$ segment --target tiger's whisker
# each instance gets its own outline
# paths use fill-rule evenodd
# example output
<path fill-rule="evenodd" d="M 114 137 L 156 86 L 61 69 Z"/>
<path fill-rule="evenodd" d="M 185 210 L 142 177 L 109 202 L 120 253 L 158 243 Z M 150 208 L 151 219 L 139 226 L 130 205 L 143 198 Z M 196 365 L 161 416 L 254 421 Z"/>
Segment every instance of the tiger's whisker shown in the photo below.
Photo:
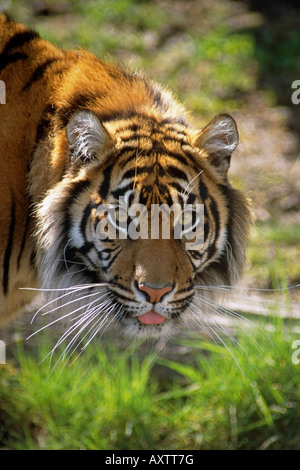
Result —
<path fill-rule="evenodd" d="M 244 376 L 245 374 L 240 364 L 226 342 L 224 341 L 220 335 L 212 326 L 207 323 L 206 324 L 207 328 L 209 329 L 212 334 L 211 339 L 214 335 L 222 345 L 228 352 Z"/>
<path fill-rule="evenodd" d="M 63 250 L 63 258 L 64 256 L 63 260 L 65 264 L 66 270 L 69 271 L 69 270 L 66 258 L 66 250 L 68 245 L 72 240 L 72 238 L 70 238 L 66 243 Z"/>
<path fill-rule="evenodd" d="M 87 325 L 87 321 L 90 317 L 91 319 L 95 318 L 95 311 L 96 307 L 94 307 L 94 308 L 85 314 L 84 318 L 77 320 L 77 322 L 67 329 L 64 333 L 56 343 L 50 352 L 47 356 L 48 356 L 52 357 L 56 349 L 62 344 L 65 339 L 84 323 L 84 326 L 80 328 L 79 332 L 75 335 L 70 343 L 75 342 L 78 336 L 81 332 Z M 57 362 L 59 362 L 62 356 L 63 358 L 66 353 L 66 350 L 64 350 L 59 358 Z"/>
<path fill-rule="evenodd" d="M 31 337 L 37 334 L 43 330 L 64 319 L 78 311 L 82 309 L 87 307 L 87 304 L 86 304 L 79 307 L 75 310 L 73 310 L 54 320 L 50 323 L 40 328 L 25 339 L 29 340 Z M 93 303 L 98 300 L 97 298 Z M 97 294 L 96 292 L 95 294 Z M 77 298 L 76 300 L 78 300 Z M 61 308 L 60 306 L 59 308 Z M 48 311 L 47 313 L 49 313 Z"/>
<path fill-rule="evenodd" d="M 54 312 L 60 309 L 65 308 L 71 304 L 75 302 L 80 302 L 85 299 L 88 298 L 92 297 L 96 295 L 99 295 L 99 292 L 93 292 L 95 293 L 88 294 L 84 296 L 75 298 L 70 301 L 63 304 L 59 305 L 56 307 L 43 313 L 42 316 L 44 316 Z M 104 293 L 103 296 L 108 295 L 108 293 Z"/>
<path fill-rule="evenodd" d="M 109 287 L 111 283 L 107 282 L 104 282 L 100 283 L 80 284 L 67 287 L 55 288 L 42 288 L 22 287 L 18 288 L 21 290 L 25 290 L 41 292 L 59 292 L 64 291 L 62 292 L 69 291 L 74 291 L 83 289 L 87 289 L 99 287 Z"/>
<path fill-rule="evenodd" d="M 34 315 L 31 321 L 31 325 L 32 324 L 38 314 L 48 306 L 53 303 L 65 297 L 74 293 L 74 291 L 71 291 L 53 299 L 42 306 L 40 307 Z M 83 298 L 76 298 L 76 299 L 72 301 L 79 301 Z M 53 310 L 48 311 L 50 312 L 46 312 L 41 315 L 45 315 L 48 313 L 52 312 Z M 67 304 L 62 304 L 61 306 L 57 307 L 57 309 L 62 307 Z M 91 294 L 92 295 L 96 295 L 97 293 L 98 292 Z"/>
<path fill-rule="evenodd" d="M 210 299 L 206 299 L 201 296 L 197 298 L 208 308 L 213 312 L 226 317 L 228 315 L 238 319 L 239 320 L 244 320 L 257 327 L 257 325 L 249 319 L 248 319 L 234 311 L 225 307 L 221 306 L 215 302 Z M 245 334 L 247 336 L 260 352 L 262 352 L 262 350 L 251 334 L 244 328 L 240 325 L 237 325 Z M 217 321 L 216 317 L 214 321 Z"/>
<path fill-rule="evenodd" d="M 52 355 L 56 348 L 74 331 L 78 328 L 83 322 L 84 324 L 68 344 L 61 355 L 59 361 L 61 357 L 65 357 L 69 349 L 69 358 L 76 349 L 84 340 L 87 335 L 88 335 L 89 331 L 86 333 L 78 344 L 75 344 L 77 339 L 84 329 L 86 329 L 88 325 L 104 311 L 108 307 L 111 302 L 109 301 L 106 305 L 102 305 L 94 307 L 83 319 L 65 332 L 65 333 L 56 344 L 52 351 Z M 73 342 L 75 345 L 75 349 L 71 349 Z M 103 321 L 102 316 L 97 322 Z M 107 313 L 104 318 L 106 322 Z"/>
<path fill-rule="evenodd" d="M 185 196 L 187 192 L 187 190 L 191 184 L 192 184 L 194 180 L 202 174 L 204 170 L 202 170 L 193 178 L 192 179 L 185 188 L 183 193 L 181 194 L 184 196 Z M 190 189 L 190 190 L 188 194 L 187 195 L 188 196 L 194 187 L 195 185 Z"/>

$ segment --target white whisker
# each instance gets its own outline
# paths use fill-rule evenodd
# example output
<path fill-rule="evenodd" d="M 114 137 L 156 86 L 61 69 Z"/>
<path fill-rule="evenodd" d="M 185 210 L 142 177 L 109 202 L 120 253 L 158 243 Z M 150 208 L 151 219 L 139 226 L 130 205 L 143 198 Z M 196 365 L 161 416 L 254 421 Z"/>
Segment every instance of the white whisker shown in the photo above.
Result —
<path fill-rule="evenodd" d="M 64 291 L 64 292 L 69 290 L 74 291 L 82 289 L 86 289 L 100 287 L 109 287 L 110 283 L 108 282 L 105 282 L 101 283 L 80 284 L 67 287 L 57 288 L 42 288 L 22 287 L 18 288 L 21 290 L 27 290 L 41 292 L 59 292 Z"/>
<path fill-rule="evenodd" d="M 79 307 L 75 310 L 73 310 L 54 320 L 46 325 L 45 325 L 39 329 L 35 332 L 30 335 L 27 339 L 27 340 L 31 338 L 33 336 L 45 329 L 75 313 L 76 312 L 82 309 L 87 307 L 87 304 L 86 304 Z M 53 309 L 53 311 L 57 309 L 63 308 L 66 305 L 63 305 Z M 98 293 L 94 293 L 84 297 L 91 297 L 89 296 L 100 294 Z M 76 299 L 68 303 L 69 304 L 75 301 L 79 301 L 81 299 Z M 99 300 L 100 299 L 96 299 L 96 300 L 92 302 L 93 303 Z M 107 294 L 103 294 L 103 296 L 108 295 L 108 292 Z M 50 312 L 46 312 L 44 315 L 48 313 Z M 91 303 L 89 304 L 90 306 L 91 304 Z"/>
<path fill-rule="evenodd" d="M 66 243 L 64 247 L 63 254 L 64 259 L 63 259 L 67 272 L 69 271 L 69 270 L 66 258 L 66 250 L 68 245 L 72 240 L 72 238 L 70 238 Z"/>
<path fill-rule="evenodd" d="M 216 337 L 221 344 L 223 345 L 239 368 L 243 375 L 245 375 L 244 371 L 242 370 L 241 366 L 233 353 L 229 347 L 216 330 L 213 326 L 206 322 L 206 332 L 209 331 L 209 335 L 211 339 L 215 342 L 216 342 L 214 337 Z M 224 330 L 218 323 L 217 328 L 223 332 L 224 334 Z M 236 340 L 229 335 L 230 339 L 234 339 L 233 344 L 238 344 Z M 201 323 L 201 325 L 196 321 L 199 325 L 200 326 L 204 327 Z"/>
<path fill-rule="evenodd" d="M 53 348 L 51 352 L 51 358 L 55 351 L 64 340 L 78 328 L 80 327 L 79 331 L 77 332 L 68 344 L 59 358 L 55 366 L 60 362 L 60 360 L 65 358 L 68 351 L 69 353 L 66 361 L 67 363 L 69 359 L 75 351 L 78 346 L 83 342 L 85 338 L 90 332 L 90 330 L 83 336 L 77 345 L 76 342 L 81 333 L 87 328 L 89 324 L 93 322 L 101 313 L 110 306 L 111 311 L 113 304 L 111 307 L 111 299 L 106 299 L 103 304 L 96 306 L 91 310 L 86 312 L 85 316 L 79 321 L 78 321 L 67 330 L 57 342 Z M 106 313 L 104 319 L 101 317 L 96 324 L 105 321 L 108 316 L 110 312 Z M 82 349 L 83 351 L 86 347 L 86 344 Z M 74 348 L 71 347 L 75 344 Z"/>
<path fill-rule="evenodd" d="M 48 306 L 51 304 L 55 302 L 55 303 L 59 300 L 65 297 L 74 293 L 74 291 L 70 291 L 70 292 L 64 294 L 60 296 L 53 299 L 39 308 L 32 318 L 31 323 L 32 324 L 38 314 Z M 52 312 L 57 309 L 62 308 L 66 305 L 68 305 L 68 303 L 67 303 L 59 306 L 54 309 L 51 310 L 42 314 L 43 316 L 47 314 Z M 82 298 L 77 298 L 74 300 L 70 301 L 70 303 L 75 302 L 73 301 L 78 301 L 83 300 L 81 299 L 85 297 L 80 297 Z M 97 293 L 98 292 L 90 294 L 91 295 L 97 295 Z"/>
<path fill-rule="evenodd" d="M 279 292 L 284 292 L 299 288 L 300 284 L 298 284 L 291 286 L 287 287 L 273 288 L 255 288 L 240 286 L 215 285 L 195 285 L 194 287 L 195 289 L 204 290 L 217 290 L 215 291 L 223 290 L 227 292 L 238 291 L 264 292 L 268 293 Z"/>
<path fill-rule="evenodd" d="M 191 184 L 192 184 L 194 180 L 202 174 L 204 170 L 201 170 L 188 184 L 185 189 L 183 193 L 181 194 L 184 196 L 185 196 L 187 192 L 187 190 Z M 188 196 L 192 190 L 195 186 L 195 184 L 190 190 L 188 194 L 187 195 Z"/>
<path fill-rule="evenodd" d="M 214 313 L 218 314 L 222 316 L 229 316 L 245 321 L 256 327 L 258 326 L 252 321 L 241 315 L 233 310 L 226 307 L 220 305 L 216 302 L 210 299 L 205 298 L 198 293 L 195 297 Z M 250 333 L 240 325 L 237 325 L 252 342 L 260 352 L 262 352 L 261 348 Z M 266 334 L 260 327 L 259 329 L 265 334 Z M 230 337 L 229 333 L 226 335 Z M 217 319 L 214 320 L 217 321 Z"/>

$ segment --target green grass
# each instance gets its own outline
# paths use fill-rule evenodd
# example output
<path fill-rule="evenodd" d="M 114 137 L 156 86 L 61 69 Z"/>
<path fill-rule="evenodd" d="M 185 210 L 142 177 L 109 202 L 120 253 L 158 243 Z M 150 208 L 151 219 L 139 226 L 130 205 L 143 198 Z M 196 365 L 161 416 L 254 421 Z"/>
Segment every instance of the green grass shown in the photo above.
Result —
<path fill-rule="evenodd" d="M 17 360 L 11 361 L 0 369 L 0 446 L 16 449 L 177 449 L 295 449 L 299 447 L 300 389 L 299 365 L 293 363 L 292 356 L 300 359 L 300 354 L 291 347 L 298 335 L 287 333 L 281 320 L 273 319 L 272 329 L 266 333 L 259 329 L 241 331 L 237 339 L 239 344 L 235 347 L 229 340 L 226 346 L 199 339 L 182 340 L 185 346 L 191 348 L 193 360 L 188 363 L 156 358 L 152 352 L 143 358 L 131 350 L 121 352 L 115 346 L 105 347 L 95 343 L 89 347 L 86 354 L 69 366 L 53 368 L 55 361 L 50 365 L 48 360 L 41 361 L 47 354 L 51 345 L 47 339 L 36 355 L 25 354 L 21 345 L 17 354 Z M 157 373 L 158 362 L 165 369 L 163 374 L 166 378 L 171 369 L 176 371 L 176 377 L 163 380 L 159 379 Z"/>
<path fill-rule="evenodd" d="M 251 242 L 248 249 L 247 255 L 251 265 L 249 271 L 255 287 L 267 287 L 272 288 L 277 287 L 281 279 L 288 279 L 289 286 L 299 284 L 300 280 L 300 264 L 294 261 L 300 258 L 299 231 L 299 223 L 285 225 L 279 221 L 271 221 L 273 222 L 260 223 L 256 224 L 251 233 Z"/>

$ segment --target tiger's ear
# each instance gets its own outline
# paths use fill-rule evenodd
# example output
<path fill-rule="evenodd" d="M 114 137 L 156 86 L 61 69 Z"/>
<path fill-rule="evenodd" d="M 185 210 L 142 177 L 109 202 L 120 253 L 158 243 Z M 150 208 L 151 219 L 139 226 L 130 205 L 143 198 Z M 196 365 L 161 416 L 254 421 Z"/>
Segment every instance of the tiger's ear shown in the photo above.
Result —
<path fill-rule="evenodd" d="M 86 110 L 79 110 L 72 116 L 67 126 L 66 133 L 70 145 L 70 149 L 73 161 L 81 160 L 81 161 L 86 162 L 99 158 L 101 159 L 101 155 L 105 154 L 114 144 L 114 140 L 107 131 L 93 112 Z"/>
<path fill-rule="evenodd" d="M 238 144 L 239 138 L 237 127 L 234 119 L 229 114 L 219 114 L 213 118 L 207 126 L 203 128 L 194 141 L 193 144 L 197 147 L 206 151 L 208 160 L 213 166 L 215 166 L 219 174 L 226 176 L 230 163 L 230 158 L 232 153 Z"/>

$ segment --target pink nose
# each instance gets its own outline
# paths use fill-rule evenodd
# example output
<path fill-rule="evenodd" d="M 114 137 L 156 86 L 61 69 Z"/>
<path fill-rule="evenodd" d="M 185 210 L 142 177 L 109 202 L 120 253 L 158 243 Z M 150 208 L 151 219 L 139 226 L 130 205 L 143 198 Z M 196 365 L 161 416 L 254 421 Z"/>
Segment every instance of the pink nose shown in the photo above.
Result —
<path fill-rule="evenodd" d="M 172 286 L 169 284 L 161 288 L 153 288 L 144 283 L 138 286 L 140 290 L 146 292 L 148 295 L 151 303 L 156 303 L 160 301 L 163 295 L 172 290 Z"/>

